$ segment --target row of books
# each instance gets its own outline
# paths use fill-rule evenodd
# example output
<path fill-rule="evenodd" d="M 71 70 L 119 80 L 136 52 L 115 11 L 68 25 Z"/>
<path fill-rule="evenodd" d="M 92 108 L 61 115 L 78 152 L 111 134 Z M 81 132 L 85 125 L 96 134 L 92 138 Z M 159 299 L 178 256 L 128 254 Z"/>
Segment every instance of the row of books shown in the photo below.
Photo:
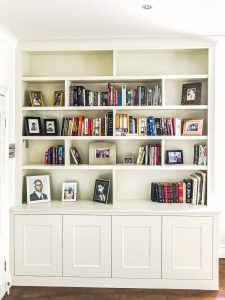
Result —
<path fill-rule="evenodd" d="M 207 205 L 207 173 L 204 171 L 198 171 L 189 178 L 179 182 L 153 182 L 151 185 L 151 199 L 153 202 L 170 203 L 189 203 L 195 205 Z"/>
<path fill-rule="evenodd" d="M 76 147 L 71 147 L 70 150 L 71 155 L 73 163 L 77 165 L 81 164 L 83 163 L 79 153 Z"/>
<path fill-rule="evenodd" d="M 129 134 L 147 136 L 177 136 L 181 135 L 181 118 L 156 118 L 152 116 L 146 117 L 141 117 L 141 118 L 130 116 L 127 114 L 116 114 L 116 135 L 124 135 Z"/>
<path fill-rule="evenodd" d="M 113 136 L 113 112 L 109 112 L 105 114 L 104 118 L 88 118 L 83 116 L 68 118 L 63 118 L 61 133 L 62 136 Z"/>
<path fill-rule="evenodd" d="M 137 160 L 136 164 L 139 165 L 161 165 L 161 145 L 159 144 L 155 145 L 148 145 L 139 147 L 138 155 L 137 156 Z"/>
<path fill-rule="evenodd" d="M 45 153 L 44 163 L 47 164 L 56 165 L 60 165 L 64 164 L 64 146 L 60 145 L 56 146 L 55 146 L 48 148 L 48 149 Z"/>
<path fill-rule="evenodd" d="M 208 151 L 208 147 L 203 145 L 194 145 L 194 158 L 193 163 L 197 165 L 207 165 L 207 159 Z"/>
<path fill-rule="evenodd" d="M 108 91 L 91 91 L 83 86 L 80 86 L 72 84 L 70 85 L 69 94 L 69 105 L 72 106 L 153 106 L 162 104 L 161 95 L 161 89 L 157 84 L 155 87 L 149 88 L 145 86 L 138 86 L 134 89 L 128 90 L 126 84 L 122 84 L 121 89 L 119 89 L 114 86 L 109 82 L 108 85 Z"/>

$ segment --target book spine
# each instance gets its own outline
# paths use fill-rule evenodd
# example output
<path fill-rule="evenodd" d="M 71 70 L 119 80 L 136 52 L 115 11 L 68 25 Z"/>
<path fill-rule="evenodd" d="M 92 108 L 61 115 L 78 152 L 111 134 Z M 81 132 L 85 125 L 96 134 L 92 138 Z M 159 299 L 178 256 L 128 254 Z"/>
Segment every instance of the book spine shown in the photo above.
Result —
<path fill-rule="evenodd" d="M 126 86 L 125 84 L 122 84 L 122 106 L 126 106 L 127 97 Z"/>

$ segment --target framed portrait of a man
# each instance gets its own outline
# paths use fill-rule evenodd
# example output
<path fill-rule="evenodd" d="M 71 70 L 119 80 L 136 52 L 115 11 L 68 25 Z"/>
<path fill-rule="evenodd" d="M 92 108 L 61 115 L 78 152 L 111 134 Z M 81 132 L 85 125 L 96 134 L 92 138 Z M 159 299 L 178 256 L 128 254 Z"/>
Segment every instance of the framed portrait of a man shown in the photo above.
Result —
<path fill-rule="evenodd" d="M 25 117 L 25 132 L 27 136 L 35 136 L 42 135 L 42 130 L 40 117 Z"/>
<path fill-rule="evenodd" d="M 102 203 L 106 204 L 108 202 L 108 198 L 109 192 L 110 182 L 109 180 L 97 179 L 95 182 L 95 186 L 93 198 L 93 201 Z"/>
<path fill-rule="evenodd" d="M 55 119 L 44 119 L 44 135 L 57 135 L 57 120 Z"/>
<path fill-rule="evenodd" d="M 55 91 L 53 97 L 52 106 L 63 106 L 64 100 L 64 90 L 59 90 L 61 91 Z"/>
<path fill-rule="evenodd" d="M 51 201 L 50 188 L 50 184 L 49 175 L 39 175 L 35 176 L 28 176 L 26 177 L 27 191 L 27 204 L 39 203 L 43 202 L 47 202 Z"/>

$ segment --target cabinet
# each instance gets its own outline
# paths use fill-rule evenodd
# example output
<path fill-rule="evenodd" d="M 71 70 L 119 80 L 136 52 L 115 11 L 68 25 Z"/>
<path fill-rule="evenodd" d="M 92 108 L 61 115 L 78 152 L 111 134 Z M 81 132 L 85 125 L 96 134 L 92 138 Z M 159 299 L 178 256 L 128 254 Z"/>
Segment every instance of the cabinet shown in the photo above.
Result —
<path fill-rule="evenodd" d="M 161 217 L 157 216 L 112 216 L 112 277 L 133 278 L 161 278 Z"/>
<path fill-rule="evenodd" d="M 168 217 L 163 217 L 162 258 L 162 277 L 166 279 L 212 279 L 213 273 L 212 267 L 213 253 L 213 239 L 212 241 L 213 219 L 210 217 Z"/>
<path fill-rule="evenodd" d="M 63 216 L 63 276 L 97 277 L 111 277 L 111 217 L 107 216 L 76 216 Z"/>
<path fill-rule="evenodd" d="M 15 275 L 48 276 L 62 276 L 62 216 L 36 215 L 16 215 L 15 218 Z"/>

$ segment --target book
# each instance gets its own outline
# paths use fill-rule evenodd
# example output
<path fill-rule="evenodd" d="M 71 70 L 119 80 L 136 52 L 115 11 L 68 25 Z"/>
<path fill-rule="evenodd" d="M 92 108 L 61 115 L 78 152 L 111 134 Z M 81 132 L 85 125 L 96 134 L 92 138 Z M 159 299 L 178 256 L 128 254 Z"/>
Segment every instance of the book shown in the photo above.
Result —
<path fill-rule="evenodd" d="M 73 162 L 78 165 L 81 164 L 82 164 L 82 160 L 76 147 L 71 147 L 70 150 L 71 155 L 73 159 Z"/>

